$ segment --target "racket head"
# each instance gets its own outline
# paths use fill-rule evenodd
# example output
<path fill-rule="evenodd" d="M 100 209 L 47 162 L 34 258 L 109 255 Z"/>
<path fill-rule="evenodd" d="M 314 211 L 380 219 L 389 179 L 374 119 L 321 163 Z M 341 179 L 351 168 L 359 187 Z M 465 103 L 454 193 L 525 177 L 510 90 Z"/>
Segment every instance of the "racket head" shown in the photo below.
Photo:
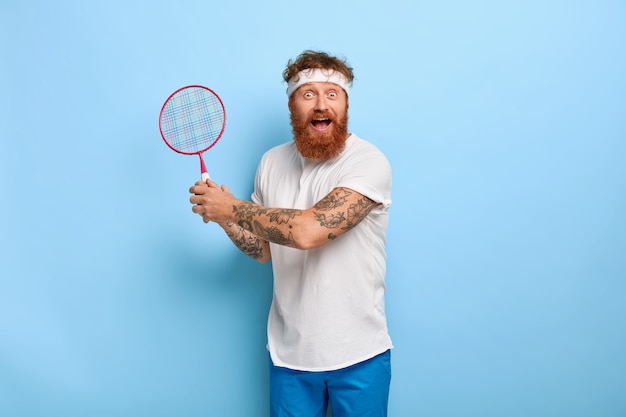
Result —
<path fill-rule="evenodd" d="M 159 118 L 159 127 L 162 138 L 169 147 L 176 152 L 188 155 L 200 154 L 215 145 L 221 137 L 225 129 L 226 115 L 224 105 L 221 99 L 214 91 L 207 87 L 199 85 L 190 85 L 178 89 L 169 96 L 162 106 Z"/>

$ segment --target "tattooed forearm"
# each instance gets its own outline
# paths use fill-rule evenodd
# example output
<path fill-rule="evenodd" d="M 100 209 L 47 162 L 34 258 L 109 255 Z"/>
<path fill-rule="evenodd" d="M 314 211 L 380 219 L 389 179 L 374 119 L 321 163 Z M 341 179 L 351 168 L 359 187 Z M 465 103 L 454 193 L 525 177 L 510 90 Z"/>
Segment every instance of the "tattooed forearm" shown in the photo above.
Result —
<path fill-rule="evenodd" d="M 254 216 L 262 215 L 266 213 L 267 209 L 263 207 L 253 203 L 249 202 L 243 202 L 243 203 L 233 206 L 232 212 L 239 221 L 240 222 L 242 221 L 250 224 Z"/>
<path fill-rule="evenodd" d="M 227 225 L 229 228 L 226 233 L 231 240 L 241 251 L 254 259 L 260 259 L 264 256 L 263 243 L 261 239 L 251 233 L 247 233 L 245 229 L 239 225 L 239 227 L 232 227 L 236 225 L 232 222 L 228 222 Z"/>
<path fill-rule="evenodd" d="M 297 216 L 301 216 L 302 214 L 300 210 L 290 209 L 274 209 L 267 212 L 267 216 L 270 218 L 270 222 L 275 222 L 279 224 L 283 224 L 287 223 L 292 220 Z"/>
<path fill-rule="evenodd" d="M 269 217 L 270 222 L 275 222 L 279 224 L 284 224 L 295 218 L 295 216 L 299 216 L 303 214 L 300 210 L 290 209 L 268 209 L 253 203 L 245 202 L 238 205 L 233 206 L 233 213 L 238 219 L 247 223 L 251 223 L 255 216 L 265 216 Z"/>
<path fill-rule="evenodd" d="M 378 203 L 350 189 L 340 187 L 333 190 L 312 207 L 305 210 L 277 208 L 267 208 L 252 202 L 240 201 L 233 205 L 230 220 L 237 224 L 241 231 L 230 238 L 241 250 L 253 257 L 258 256 L 260 260 L 270 255 L 268 242 L 290 247 L 305 249 L 317 248 L 326 244 L 359 224 Z"/>
<path fill-rule="evenodd" d="M 326 214 L 320 213 L 315 212 L 314 214 L 320 225 L 327 228 L 339 228 L 346 219 L 343 212 L 338 212 L 330 214 Z"/>
<path fill-rule="evenodd" d="M 296 243 L 292 234 L 291 230 L 286 237 L 283 232 L 277 227 L 269 227 L 267 228 L 257 221 L 255 221 L 255 230 L 258 235 L 266 239 L 271 242 L 286 246 L 292 247 L 296 247 Z"/>
<path fill-rule="evenodd" d="M 250 202 L 244 202 L 233 207 L 233 214 L 238 219 L 237 223 L 241 228 L 250 232 L 262 239 L 285 246 L 296 247 L 296 243 L 290 230 L 292 226 L 287 224 L 297 216 L 301 216 L 303 211 L 294 209 L 268 209 Z M 259 221 L 263 218 L 268 218 L 270 223 L 275 223 L 279 225 L 285 225 L 281 228 L 287 228 L 288 233 L 285 233 L 279 226 L 273 227 L 266 227 Z"/>

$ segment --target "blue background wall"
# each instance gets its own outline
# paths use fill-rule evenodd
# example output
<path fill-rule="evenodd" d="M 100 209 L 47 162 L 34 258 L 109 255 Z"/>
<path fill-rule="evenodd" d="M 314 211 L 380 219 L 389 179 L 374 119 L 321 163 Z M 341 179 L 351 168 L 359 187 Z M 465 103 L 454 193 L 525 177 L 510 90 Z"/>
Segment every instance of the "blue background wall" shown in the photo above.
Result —
<path fill-rule="evenodd" d="M 626 117 L 626 4 L 622 1 L 337 1 L 332 3 L 231 1 L 3 1 L 0 6 L 0 230 L 0 416 L 217 416 L 267 416 L 265 321 L 271 295 L 271 269 L 242 256 L 215 225 L 205 225 L 190 210 L 187 189 L 199 176 L 197 158 L 175 154 L 161 141 L 156 120 L 162 103 L 174 89 L 193 82 L 210 86 L 223 97 L 229 115 L 225 136 L 205 157 L 212 177 L 243 198 L 250 195 L 256 163 L 267 148 L 291 139 L 281 73 L 287 60 L 308 47 L 347 56 L 357 74 L 351 98 L 351 130 L 382 148 L 395 168 L 388 252 L 388 314 L 395 343 L 390 416 L 626 417 Z"/>

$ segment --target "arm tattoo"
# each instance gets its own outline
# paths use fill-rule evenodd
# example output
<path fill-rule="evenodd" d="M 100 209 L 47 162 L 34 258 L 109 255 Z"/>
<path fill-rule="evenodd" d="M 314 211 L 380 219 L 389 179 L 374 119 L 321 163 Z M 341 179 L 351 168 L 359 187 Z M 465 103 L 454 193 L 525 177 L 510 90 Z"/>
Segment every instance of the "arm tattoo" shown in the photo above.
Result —
<path fill-rule="evenodd" d="M 352 192 L 344 188 L 340 188 L 334 193 L 328 195 L 318 202 L 314 207 L 316 209 L 320 211 L 328 211 L 337 208 L 341 206 L 346 203 L 346 198 L 352 194 Z"/>
<path fill-rule="evenodd" d="M 277 227 L 272 227 L 266 228 L 261 224 L 257 221 L 255 221 L 255 229 L 259 231 L 259 235 L 266 237 L 268 241 L 276 243 L 282 245 L 290 247 L 296 247 L 296 243 L 291 232 L 288 233 L 288 236 L 285 236 L 283 232 Z"/>
<path fill-rule="evenodd" d="M 270 222 L 275 222 L 281 224 L 287 223 L 298 215 L 298 216 L 302 214 L 300 210 L 286 209 L 275 209 L 268 211 L 267 215 L 270 219 Z"/>
<path fill-rule="evenodd" d="M 293 209 L 268 209 L 253 203 L 248 202 L 244 202 L 240 204 L 233 206 L 233 212 L 238 221 L 238 225 L 243 229 L 268 241 L 282 245 L 292 247 L 296 247 L 296 243 L 292 233 L 290 232 L 286 235 L 277 227 L 264 227 L 258 220 L 259 217 L 264 216 L 268 217 L 270 222 L 281 224 L 287 224 L 297 216 L 302 216 L 302 211 Z M 292 225 L 288 225 L 289 230 Z"/>
<path fill-rule="evenodd" d="M 248 202 L 244 202 L 240 204 L 233 206 L 232 211 L 239 220 L 238 222 L 240 225 L 243 221 L 244 224 L 250 225 L 253 217 L 257 215 L 261 215 L 266 213 L 268 211 L 264 207 Z M 246 228 L 246 230 L 251 230 L 251 228 Z"/>
<path fill-rule="evenodd" d="M 314 213 L 317 220 L 321 226 L 331 229 L 340 228 L 341 230 L 348 231 L 354 227 L 368 215 L 372 208 L 377 205 L 374 201 L 366 197 L 359 199 L 355 204 L 350 204 L 347 208 L 343 207 L 346 203 L 348 197 L 353 193 L 349 190 L 344 188 L 339 188 L 333 193 L 328 195 L 318 202 L 314 207 L 315 211 Z M 336 238 L 335 234 L 329 232 L 328 239 L 332 240 Z M 342 207 L 345 211 L 341 211 Z M 329 213 L 321 213 L 323 212 L 331 212 Z"/>
<path fill-rule="evenodd" d="M 227 231 L 227 235 L 231 240 L 241 251 L 254 259 L 260 259 L 263 255 L 263 246 L 260 238 L 250 233 L 246 232 L 246 229 L 240 225 L 236 230 L 230 229 Z M 226 226 L 232 227 L 235 223 L 228 221 Z"/>
<path fill-rule="evenodd" d="M 279 224 L 285 224 L 297 216 L 303 215 L 300 210 L 290 209 L 268 209 L 253 203 L 245 202 L 233 207 L 233 212 L 238 219 L 248 225 L 251 225 L 254 217 L 264 215 L 270 218 L 270 222 L 275 222 Z"/>
<path fill-rule="evenodd" d="M 315 216 L 321 226 L 328 228 L 335 228 L 339 227 L 345 221 L 345 217 L 343 212 L 339 212 L 333 213 L 327 215 L 322 213 L 314 212 Z"/>
<path fill-rule="evenodd" d="M 238 230 L 229 232 L 229 237 L 243 252 L 256 259 L 261 258 L 263 254 L 263 240 L 290 247 L 296 247 L 296 242 L 293 234 L 291 221 L 297 216 L 302 216 L 303 212 L 297 209 L 269 209 L 251 202 L 242 202 L 232 207 L 232 212 L 237 220 Z M 352 203 L 348 203 L 353 192 L 346 188 L 337 188 L 313 206 L 313 215 L 320 226 L 330 230 L 327 236 L 327 240 L 335 240 L 339 231 L 345 232 L 353 228 L 366 217 L 377 203 L 364 196 L 353 202 L 356 198 L 352 197 Z M 268 218 L 270 223 L 276 224 L 276 226 L 264 226 L 261 220 L 263 217 Z"/>
<path fill-rule="evenodd" d="M 364 199 L 359 199 L 355 204 L 351 204 L 348 208 L 347 214 L 348 218 L 346 228 L 348 230 L 354 227 L 368 215 L 371 210 L 376 204 L 371 200 L 365 197 Z"/>

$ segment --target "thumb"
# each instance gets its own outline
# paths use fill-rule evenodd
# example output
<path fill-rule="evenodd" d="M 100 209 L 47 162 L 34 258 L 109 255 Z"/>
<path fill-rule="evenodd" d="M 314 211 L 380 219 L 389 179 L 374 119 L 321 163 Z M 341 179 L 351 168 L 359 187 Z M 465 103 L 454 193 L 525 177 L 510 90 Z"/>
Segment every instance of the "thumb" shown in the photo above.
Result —
<path fill-rule="evenodd" d="M 207 179 L 205 183 L 206 183 L 207 186 L 213 188 L 217 188 L 219 187 L 218 184 L 209 179 Z"/>

